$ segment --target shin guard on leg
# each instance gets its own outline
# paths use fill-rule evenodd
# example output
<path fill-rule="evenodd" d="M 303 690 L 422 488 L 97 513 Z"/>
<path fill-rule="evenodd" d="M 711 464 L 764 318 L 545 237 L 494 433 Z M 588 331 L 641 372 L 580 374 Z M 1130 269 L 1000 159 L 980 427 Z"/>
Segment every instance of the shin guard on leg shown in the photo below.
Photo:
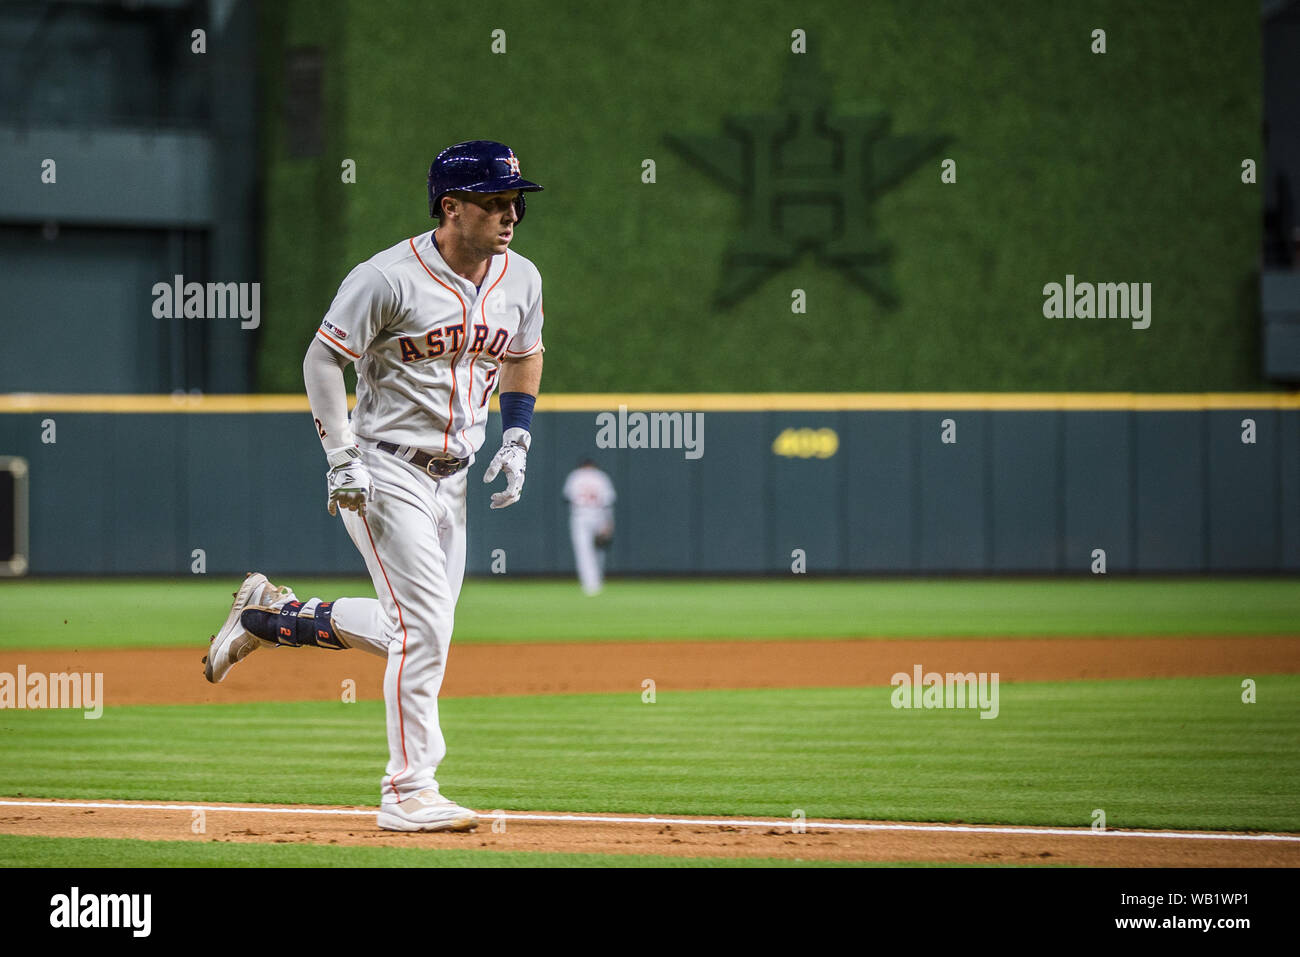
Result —
<path fill-rule="evenodd" d="M 296 601 L 287 602 L 278 610 L 255 606 L 244 609 L 240 621 L 245 629 L 260 639 L 282 645 L 297 647 L 306 645 L 341 651 L 347 647 L 338 636 L 332 624 L 332 602 L 323 602 L 318 599 L 312 599 L 306 602 Z"/>

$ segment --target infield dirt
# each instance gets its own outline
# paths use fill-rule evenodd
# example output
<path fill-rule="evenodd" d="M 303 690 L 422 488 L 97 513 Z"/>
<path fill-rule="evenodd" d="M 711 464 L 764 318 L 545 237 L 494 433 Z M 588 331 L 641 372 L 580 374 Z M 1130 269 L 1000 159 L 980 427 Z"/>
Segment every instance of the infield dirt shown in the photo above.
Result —
<path fill-rule="evenodd" d="M 920 830 L 931 826 L 884 822 L 889 830 L 831 830 L 808 820 L 805 833 L 795 833 L 789 824 L 780 827 L 717 823 L 718 817 L 692 822 L 630 822 L 613 815 L 586 815 L 583 821 L 500 820 L 496 828 L 489 814 L 477 830 L 467 834 L 403 834 L 380 831 L 373 824 L 373 808 L 360 815 L 313 814 L 300 806 L 287 813 L 266 813 L 257 806 L 220 805 L 204 811 L 205 834 L 193 834 L 195 802 L 170 808 L 140 808 L 141 802 L 113 802 L 113 807 L 84 808 L 50 803 L 35 807 L 0 806 L 0 832 L 21 835 L 399 847 L 660 855 L 698 857 L 752 857 L 853 862 L 929 862 L 959 864 L 1042 864 L 1123 867 L 1155 866 L 1166 867 L 1300 866 L 1300 841 L 1242 841 L 1238 836 L 1134 837 L 1120 831 L 1096 832 L 1081 828 L 1071 833 L 1024 827 L 1012 834 L 973 825 L 960 830 Z"/>
<path fill-rule="evenodd" d="M 1300 673 L 1300 638 L 1252 637 L 985 639 L 906 639 L 614 642 L 452 645 L 442 697 L 602 692 L 641 693 L 643 680 L 652 678 L 658 691 L 712 689 L 886 686 L 895 672 L 909 673 L 918 662 L 931 672 L 999 672 L 1001 682 L 1180 677 Z M 191 648 L 32 651 L 0 653 L 0 671 L 13 672 L 23 663 L 28 673 L 103 672 L 105 699 L 115 704 L 208 704 L 259 701 L 338 700 L 343 680 L 353 679 L 358 698 L 381 698 L 384 659 L 359 652 L 279 648 L 260 650 L 235 667 L 221 685 L 211 685 L 202 678 L 202 645 Z"/>

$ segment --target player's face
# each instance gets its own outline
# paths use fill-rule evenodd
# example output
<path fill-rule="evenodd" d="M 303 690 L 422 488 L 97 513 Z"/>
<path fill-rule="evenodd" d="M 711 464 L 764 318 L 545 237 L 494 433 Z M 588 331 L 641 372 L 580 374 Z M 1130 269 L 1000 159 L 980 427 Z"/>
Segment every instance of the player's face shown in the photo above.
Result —
<path fill-rule="evenodd" d="M 469 246 L 487 255 L 498 255 L 504 253 L 513 237 L 514 226 L 518 220 L 514 204 L 519 194 L 518 189 L 504 192 L 488 194 L 464 194 L 458 209 L 458 228 Z"/>

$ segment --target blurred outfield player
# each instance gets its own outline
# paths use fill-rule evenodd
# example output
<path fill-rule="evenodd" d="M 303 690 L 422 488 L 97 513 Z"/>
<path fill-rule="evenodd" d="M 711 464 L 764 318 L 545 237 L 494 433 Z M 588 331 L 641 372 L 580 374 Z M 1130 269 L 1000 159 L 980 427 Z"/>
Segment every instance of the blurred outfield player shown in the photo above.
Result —
<path fill-rule="evenodd" d="M 592 460 L 586 458 L 567 476 L 563 489 L 563 495 L 570 505 L 570 533 L 579 578 L 583 591 L 588 595 L 598 594 L 602 588 L 606 550 L 612 540 L 614 529 L 613 506 L 616 500 L 614 487 L 607 474 L 598 468 Z"/>
<path fill-rule="evenodd" d="M 299 601 L 290 589 L 274 586 L 260 573 L 250 574 L 238 590 L 229 616 L 204 659 L 207 680 L 219 683 L 234 665 L 259 647 L 311 645 L 330 649 L 358 648 L 387 658 L 384 686 L 389 756 L 382 783 L 378 826 L 399 831 L 468 830 L 478 824 L 475 813 L 442 796 L 434 774 L 446 751 L 437 709 L 464 569 L 467 471 L 484 440 L 490 397 L 499 385 L 503 443 L 483 474 L 485 483 L 504 473 L 507 487 L 491 496 L 491 508 L 505 508 L 518 500 L 524 483 L 531 419 L 542 371 L 542 282 L 534 263 L 507 249 L 525 212 L 524 193 L 543 188 L 522 178 L 518 159 L 504 144 L 478 139 L 440 151 L 428 173 L 429 210 L 439 227 L 401 242 L 358 265 L 345 277 L 306 354 L 303 379 L 327 463 L 328 511 L 339 515 L 371 574 L 378 597 Z M 349 421 L 343 370 L 350 361 L 357 365 L 357 403 Z"/>

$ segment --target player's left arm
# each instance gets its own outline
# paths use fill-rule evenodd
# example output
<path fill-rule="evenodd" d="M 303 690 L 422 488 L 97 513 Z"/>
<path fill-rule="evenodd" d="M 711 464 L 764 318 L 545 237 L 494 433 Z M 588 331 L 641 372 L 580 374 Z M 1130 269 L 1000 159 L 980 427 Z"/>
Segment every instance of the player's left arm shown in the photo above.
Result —
<path fill-rule="evenodd" d="M 530 395 L 535 399 L 539 395 L 543 364 L 543 354 L 539 352 L 522 358 L 511 358 L 507 356 L 502 363 L 500 386 L 501 393 L 521 392 Z"/>
<path fill-rule="evenodd" d="M 501 471 L 506 473 L 507 485 L 505 491 L 492 494 L 490 507 L 494 509 L 507 507 L 520 499 L 524 482 L 527 452 L 531 443 L 530 427 L 535 401 L 539 393 L 544 356 L 539 352 L 520 358 L 504 357 L 501 368 L 499 404 L 501 409 L 503 432 L 501 449 L 495 455 L 484 474 L 483 482 L 492 482 Z"/>

